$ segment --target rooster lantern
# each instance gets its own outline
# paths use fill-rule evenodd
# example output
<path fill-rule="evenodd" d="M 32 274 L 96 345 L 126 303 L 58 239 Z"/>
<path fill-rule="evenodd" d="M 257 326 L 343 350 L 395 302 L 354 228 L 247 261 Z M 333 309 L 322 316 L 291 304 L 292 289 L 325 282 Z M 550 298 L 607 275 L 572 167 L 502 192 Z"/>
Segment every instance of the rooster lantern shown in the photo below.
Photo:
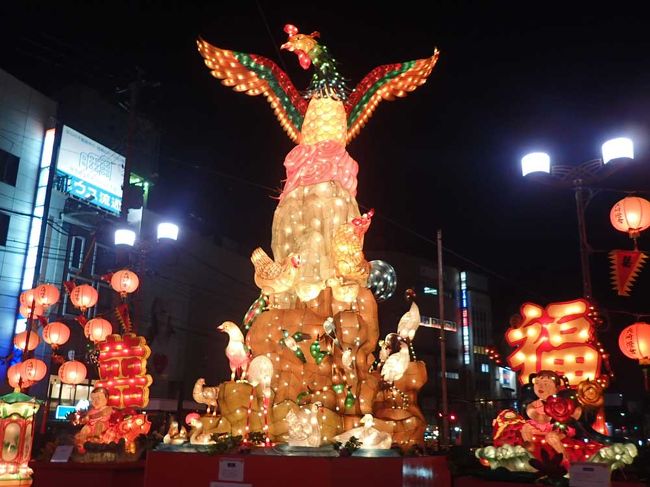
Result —
<path fill-rule="evenodd" d="M 358 164 L 346 151 L 346 145 L 359 133 L 381 101 L 402 97 L 424 83 L 438 60 L 438 50 L 429 58 L 381 66 L 374 69 L 352 90 L 348 89 L 334 59 L 324 45 L 319 42 L 320 33 L 303 34 L 294 25 L 286 25 L 284 29 L 289 39 L 280 47 L 297 55 L 302 69 L 313 69 L 314 74 L 308 87 L 302 94 L 296 89 L 287 74 L 272 61 L 264 57 L 215 47 L 202 39 L 198 39 L 198 48 L 212 74 L 225 85 L 252 96 L 265 95 L 283 128 L 296 145 L 285 158 L 286 179 L 274 217 L 272 233 L 273 260 L 261 249 L 256 249 L 252 258 L 256 273 L 255 280 L 265 293 L 272 295 L 282 293 L 297 297 L 303 302 L 315 299 L 326 286 L 330 286 L 338 300 L 350 302 L 356 300 L 358 285 L 366 286 L 369 268 L 362 252 L 362 238 L 373 213 L 361 216 L 355 199 L 356 195 Z M 345 228 L 364 223 L 356 232 L 348 232 Z M 349 233 L 349 242 L 344 241 Z"/>

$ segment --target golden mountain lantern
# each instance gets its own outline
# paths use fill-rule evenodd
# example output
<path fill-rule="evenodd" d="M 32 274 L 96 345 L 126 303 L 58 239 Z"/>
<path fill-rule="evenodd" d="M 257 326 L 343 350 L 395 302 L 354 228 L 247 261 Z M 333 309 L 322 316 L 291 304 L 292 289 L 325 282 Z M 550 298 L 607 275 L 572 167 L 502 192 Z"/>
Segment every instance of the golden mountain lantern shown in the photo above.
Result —
<path fill-rule="evenodd" d="M 112 327 L 111 323 L 107 320 L 103 318 L 93 318 L 87 322 L 84 328 L 84 333 L 86 337 L 90 340 L 95 343 L 104 341 L 112 332 Z"/>
<path fill-rule="evenodd" d="M 87 375 L 87 371 L 86 367 L 81 361 L 71 360 L 64 363 L 60 366 L 58 375 L 62 382 L 65 384 L 77 385 L 85 381 Z"/>
<path fill-rule="evenodd" d="M 31 476 L 33 472 L 29 465 L 32 449 L 32 442 L 34 434 L 34 420 L 40 406 L 37 399 L 15 391 L 0 397 L 0 485 L 7 486 L 28 486 L 32 484 Z"/>
<path fill-rule="evenodd" d="M 83 312 L 97 303 L 98 299 L 98 291 L 92 286 L 84 283 L 83 285 L 75 286 L 70 293 L 70 299 L 74 306 L 78 308 Z"/>
<path fill-rule="evenodd" d="M 124 269 L 114 273 L 111 279 L 111 287 L 123 297 L 135 291 L 139 285 L 139 278 L 134 272 Z"/>
<path fill-rule="evenodd" d="M 38 286 L 33 290 L 36 302 L 36 304 L 46 307 L 54 304 L 59 301 L 60 294 L 59 289 L 55 286 L 51 284 L 43 284 Z"/>
<path fill-rule="evenodd" d="M 14 336 L 14 345 L 23 352 L 27 341 L 27 330 L 19 333 Z M 27 350 L 30 351 L 34 350 L 40 343 L 40 339 L 37 333 L 32 330 L 29 334 L 29 341 Z"/>
<path fill-rule="evenodd" d="M 23 380 L 27 380 L 31 382 L 37 382 L 44 378 L 47 371 L 47 367 L 45 363 L 41 360 L 32 358 L 22 362 L 20 372 Z"/>
<path fill-rule="evenodd" d="M 630 238 L 636 239 L 640 236 L 640 232 L 650 227 L 650 201 L 643 198 L 630 196 L 617 202 L 612 208 L 610 212 L 610 220 L 615 229 L 629 234 Z"/>
<path fill-rule="evenodd" d="M 58 322 L 52 322 L 44 327 L 42 334 L 44 341 L 49 344 L 55 349 L 59 346 L 65 344 L 68 340 L 70 336 L 70 330 L 64 323 Z"/>
<path fill-rule="evenodd" d="M 629 358 L 650 363 L 650 324 L 642 322 L 637 322 L 625 328 L 619 336 L 619 347 L 623 354 Z"/>

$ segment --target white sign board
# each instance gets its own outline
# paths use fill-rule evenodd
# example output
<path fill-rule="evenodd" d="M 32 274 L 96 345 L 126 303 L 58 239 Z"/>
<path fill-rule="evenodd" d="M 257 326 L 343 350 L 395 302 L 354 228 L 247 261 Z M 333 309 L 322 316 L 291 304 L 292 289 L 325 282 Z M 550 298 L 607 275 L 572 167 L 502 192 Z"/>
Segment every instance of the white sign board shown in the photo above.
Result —
<path fill-rule="evenodd" d="M 57 161 L 57 172 L 68 178 L 67 192 L 87 201 L 91 204 L 116 214 L 120 213 L 122 200 L 125 165 L 125 157 L 100 144 L 67 126 L 63 126 L 62 134 Z"/>
<path fill-rule="evenodd" d="M 608 465 L 603 463 L 575 463 L 570 466 L 569 473 L 569 483 L 570 487 L 610 487 L 611 485 L 610 479 L 611 473 Z"/>
<path fill-rule="evenodd" d="M 244 461 L 239 459 L 226 459 L 228 458 L 219 460 L 219 469 L 218 480 L 223 481 L 231 481 L 242 482 L 244 477 Z"/>

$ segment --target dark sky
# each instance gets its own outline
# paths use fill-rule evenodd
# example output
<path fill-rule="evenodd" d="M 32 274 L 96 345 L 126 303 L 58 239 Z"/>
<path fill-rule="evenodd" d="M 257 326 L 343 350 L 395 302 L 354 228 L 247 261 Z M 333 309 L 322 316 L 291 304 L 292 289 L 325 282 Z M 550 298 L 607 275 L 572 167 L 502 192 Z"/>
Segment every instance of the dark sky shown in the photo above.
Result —
<path fill-rule="evenodd" d="M 72 80 L 84 83 L 115 99 L 115 89 L 134 79 L 136 65 L 161 86 L 144 89 L 140 109 L 160 126 L 163 135 L 158 196 L 152 204 L 193 218 L 207 231 L 242 242 L 243 248 L 270 247 L 270 231 L 275 202 L 271 197 L 284 176 L 283 157 L 292 147 L 264 99 L 234 93 L 210 76 L 194 46 L 199 35 L 217 46 L 267 56 L 286 69 L 298 88 L 305 88 L 308 79 L 293 54 L 275 50 L 287 38 L 281 28 L 289 21 L 308 33 L 317 29 L 352 87 L 375 66 L 425 57 L 437 46 L 442 55 L 428 82 L 403 100 L 382 103 L 366 127 L 347 149 L 360 165 L 358 202 L 378 211 L 365 243 L 369 248 L 399 250 L 435 257 L 435 230 L 443 228 L 446 247 L 489 270 L 496 290 L 497 319 L 504 320 L 525 297 L 544 302 L 576 298 L 581 292 L 574 193 L 547 187 L 520 178 L 519 159 L 530 150 L 546 150 L 557 164 L 576 164 L 600 156 L 600 144 L 612 136 L 627 135 L 635 138 L 637 159 L 603 184 L 603 188 L 650 191 L 648 135 L 650 131 L 650 37 L 645 20 L 634 3 L 560 2 L 433 2 L 430 14 L 406 1 L 385 6 L 380 2 L 275 2 L 261 0 L 233 2 L 128 2 L 34 2 L 4 11 L 0 66 L 49 95 Z M 601 335 L 612 346 L 620 328 L 634 321 L 633 313 L 650 313 L 650 268 L 640 274 L 632 298 L 619 298 L 610 290 L 606 250 L 631 247 L 630 241 L 609 226 L 609 208 L 624 194 L 604 190 L 595 194 L 587 210 L 588 237 L 594 249 L 592 268 L 596 300 L 609 311 L 609 323 Z M 616 349 L 611 349 L 615 364 L 625 361 Z M 453 264 L 479 269 L 466 261 L 455 260 Z M 639 241 L 642 248 L 650 246 L 647 235 Z"/>

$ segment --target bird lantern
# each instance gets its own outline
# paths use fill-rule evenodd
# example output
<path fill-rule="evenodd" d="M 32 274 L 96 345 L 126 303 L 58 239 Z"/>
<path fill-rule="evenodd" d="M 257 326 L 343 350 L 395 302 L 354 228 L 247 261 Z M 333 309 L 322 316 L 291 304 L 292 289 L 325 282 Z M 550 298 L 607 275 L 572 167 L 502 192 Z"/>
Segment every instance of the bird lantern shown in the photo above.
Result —
<path fill-rule="evenodd" d="M 612 208 L 610 214 L 610 220 L 615 229 L 629 234 L 630 238 L 635 239 L 639 237 L 640 232 L 650 227 L 650 201 L 643 198 L 630 196 L 618 201 Z"/>
<path fill-rule="evenodd" d="M 31 386 L 33 382 L 23 379 L 21 384 L 21 379 L 22 373 L 21 373 L 23 362 L 12 365 L 7 371 L 7 376 L 8 384 L 15 389 L 26 388 Z"/>
<path fill-rule="evenodd" d="M 87 374 L 86 366 L 82 362 L 75 360 L 71 360 L 64 363 L 60 366 L 58 375 L 62 382 L 65 384 L 77 385 L 85 381 Z"/>
<path fill-rule="evenodd" d="M 60 295 L 59 289 L 55 286 L 51 284 L 43 284 L 38 286 L 33 290 L 35 298 L 36 304 L 41 306 L 46 307 L 50 306 L 58 302 Z"/>
<path fill-rule="evenodd" d="M 74 306 L 80 309 L 82 313 L 97 303 L 98 299 L 98 293 L 95 288 L 86 284 L 85 284 L 74 287 L 70 293 L 70 299 Z"/>
<path fill-rule="evenodd" d="M 39 305 L 31 305 L 27 306 L 21 305 L 19 309 L 20 315 L 27 319 L 29 319 L 31 315 L 33 309 L 33 319 L 44 315 L 44 308 Z"/>
<path fill-rule="evenodd" d="M 641 361 L 648 361 L 650 364 L 650 324 L 642 322 L 637 322 L 625 328 L 619 336 L 619 347 L 623 354 L 629 358 Z"/>
<path fill-rule="evenodd" d="M 43 339 L 45 342 L 51 345 L 54 350 L 59 346 L 65 344 L 68 340 L 70 336 L 70 330 L 64 323 L 58 322 L 52 322 L 45 326 L 42 333 Z"/>
<path fill-rule="evenodd" d="M 115 272 L 111 278 L 111 285 L 114 290 L 119 293 L 123 298 L 137 289 L 139 285 L 139 278 L 134 272 L 126 269 Z"/>
<path fill-rule="evenodd" d="M 21 368 L 20 372 L 23 380 L 27 380 L 31 382 L 37 382 L 44 378 L 47 371 L 47 367 L 45 363 L 41 360 L 32 358 L 25 361 L 21 364 Z"/>
<path fill-rule="evenodd" d="M 24 332 L 19 333 L 14 336 L 14 345 L 22 351 L 25 350 L 25 346 L 27 341 L 27 331 L 22 331 Z M 30 351 L 34 350 L 40 343 L 40 339 L 37 333 L 33 331 L 30 331 L 29 336 L 29 341 L 28 345 L 27 350 Z"/>
<path fill-rule="evenodd" d="M 103 318 L 93 318 L 87 322 L 84 328 L 84 333 L 86 337 L 90 340 L 95 343 L 104 341 L 112 332 L 112 327 L 111 323 L 107 320 Z"/>

